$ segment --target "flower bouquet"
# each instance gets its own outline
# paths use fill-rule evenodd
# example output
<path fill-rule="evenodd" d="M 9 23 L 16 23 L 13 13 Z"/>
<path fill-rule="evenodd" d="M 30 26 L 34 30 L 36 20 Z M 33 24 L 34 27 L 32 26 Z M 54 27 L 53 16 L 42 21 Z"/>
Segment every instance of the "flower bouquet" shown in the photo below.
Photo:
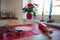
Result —
<path fill-rule="evenodd" d="M 26 6 L 22 9 L 24 13 L 27 12 L 27 17 L 29 17 L 29 18 L 31 17 L 32 18 L 32 16 L 36 17 L 36 13 L 37 13 L 37 7 L 39 6 L 37 4 L 31 4 L 31 3 L 27 4 L 27 6 Z M 31 13 L 33 13 L 31 14 Z M 32 15 L 32 14 L 34 14 Z"/>

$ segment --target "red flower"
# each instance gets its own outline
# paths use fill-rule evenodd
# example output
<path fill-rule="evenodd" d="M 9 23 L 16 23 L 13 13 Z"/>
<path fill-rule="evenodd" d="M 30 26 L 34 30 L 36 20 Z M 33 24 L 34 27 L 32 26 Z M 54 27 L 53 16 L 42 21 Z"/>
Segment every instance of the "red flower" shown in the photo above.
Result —
<path fill-rule="evenodd" d="M 28 6 L 29 7 L 33 7 L 33 4 L 29 3 Z"/>

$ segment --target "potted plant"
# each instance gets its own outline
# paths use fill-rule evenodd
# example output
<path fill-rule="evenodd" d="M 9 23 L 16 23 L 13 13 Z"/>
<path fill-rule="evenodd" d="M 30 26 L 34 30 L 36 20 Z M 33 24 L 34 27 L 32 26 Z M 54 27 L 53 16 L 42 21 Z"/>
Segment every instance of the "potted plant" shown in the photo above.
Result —
<path fill-rule="evenodd" d="M 37 11 L 36 13 L 37 9 L 38 4 L 37 6 L 37 4 L 33 4 L 29 3 L 30 4 L 26 4 L 28 5 L 26 6 L 22 9 L 24 13 L 27 12 L 27 19 L 32 19 L 32 16 L 37 17 L 36 16 Z M 32 14 L 33 14 L 34 15 L 32 15 Z"/>

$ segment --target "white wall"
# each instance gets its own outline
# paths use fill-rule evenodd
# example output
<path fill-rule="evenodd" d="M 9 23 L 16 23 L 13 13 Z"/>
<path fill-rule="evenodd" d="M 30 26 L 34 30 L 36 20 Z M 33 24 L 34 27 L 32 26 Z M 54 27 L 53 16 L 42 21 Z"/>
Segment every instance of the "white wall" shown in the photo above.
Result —
<path fill-rule="evenodd" d="M 25 1 L 27 0 L 23 0 L 23 7 L 25 7 L 29 2 L 29 0 Z"/>
<path fill-rule="evenodd" d="M 22 24 L 23 23 L 22 20 L 23 22 L 22 17 L 22 10 L 23 4 L 23 0 L 3 0 L 4 2 L 4 6 L 3 4 L 1 5 L 5 7 L 2 7 L 2 10 L 5 10 L 5 8 L 7 12 L 10 12 L 11 11 L 17 15 L 15 16 L 19 19 L 17 20 L 0 20 L 0 25 L 11 25 L 18 24 Z"/>
<path fill-rule="evenodd" d="M 8 12 L 12 11 L 15 15 L 16 13 L 16 18 L 17 16 L 18 20 L 0 20 L 0 25 L 4 26 L 5 25 L 12 25 L 19 24 L 23 24 L 23 22 L 22 15 L 23 17 L 22 9 L 25 5 L 26 7 L 26 4 L 28 4 L 30 0 L 25 1 L 27 0 L 2 0 L 1 7 L 1 11 L 4 10 L 6 10 Z"/>
<path fill-rule="evenodd" d="M 5 0 L 1 0 L 1 11 L 3 10 L 7 10 L 5 8 Z"/>

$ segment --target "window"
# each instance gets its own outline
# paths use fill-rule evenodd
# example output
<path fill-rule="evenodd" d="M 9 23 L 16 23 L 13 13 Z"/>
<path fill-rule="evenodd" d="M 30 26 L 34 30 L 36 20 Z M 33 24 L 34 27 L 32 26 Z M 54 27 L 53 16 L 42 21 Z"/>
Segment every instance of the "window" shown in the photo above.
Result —
<path fill-rule="evenodd" d="M 24 7 L 30 2 L 28 0 L 26 1 L 27 0 L 23 0 L 23 7 Z"/>
<path fill-rule="evenodd" d="M 32 0 L 34 1 L 30 1 L 36 3 L 39 5 L 38 8 L 38 14 L 36 15 L 41 15 L 42 13 L 43 8 L 44 8 L 44 15 L 49 15 L 50 7 L 51 0 Z M 60 3 L 60 1 L 53 0 L 52 3 L 53 7 L 52 5 L 52 13 L 50 14 L 55 15 L 60 15 L 60 7 L 59 6 L 55 6 L 55 5 L 59 5 Z M 44 6 L 45 7 L 43 7 L 43 6 Z"/>

